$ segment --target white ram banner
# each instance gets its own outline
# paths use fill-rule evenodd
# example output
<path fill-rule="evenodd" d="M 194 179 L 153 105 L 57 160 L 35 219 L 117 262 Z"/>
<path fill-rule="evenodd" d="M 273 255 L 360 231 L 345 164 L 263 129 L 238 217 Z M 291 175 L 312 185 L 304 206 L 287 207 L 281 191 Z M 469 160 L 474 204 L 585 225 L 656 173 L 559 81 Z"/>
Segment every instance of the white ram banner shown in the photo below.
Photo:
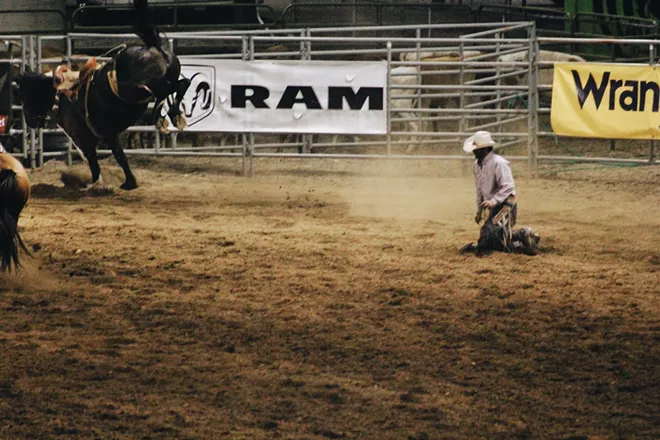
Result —
<path fill-rule="evenodd" d="M 184 59 L 181 74 L 193 81 L 183 100 L 182 109 L 188 124 L 186 131 L 275 133 L 387 134 L 387 66 L 385 62 L 286 61 L 260 61 Z M 167 103 L 162 113 L 167 111 Z"/>

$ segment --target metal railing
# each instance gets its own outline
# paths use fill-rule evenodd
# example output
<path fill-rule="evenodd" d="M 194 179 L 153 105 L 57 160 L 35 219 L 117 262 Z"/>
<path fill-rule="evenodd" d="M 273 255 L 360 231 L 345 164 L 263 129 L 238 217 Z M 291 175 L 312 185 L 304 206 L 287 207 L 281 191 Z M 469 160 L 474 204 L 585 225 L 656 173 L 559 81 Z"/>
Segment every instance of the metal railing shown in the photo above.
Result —
<path fill-rule="evenodd" d="M 261 3 L 249 4 L 222 1 L 218 2 L 189 2 L 183 3 L 171 2 L 150 4 L 150 8 L 156 19 L 156 23 L 161 31 L 169 32 L 203 30 L 208 28 L 211 23 L 214 28 L 223 27 L 230 28 L 240 26 L 246 28 L 261 28 L 277 25 L 277 14 L 272 6 Z M 93 14 L 97 12 L 103 12 L 107 14 L 128 14 L 133 13 L 129 4 L 124 5 L 83 5 L 72 12 L 70 20 L 70 30 L 79 32 L 87 30 L 92 30 L 98 32 L 116 32 L 131 31 L 131 26 L 124 24 L 110 25 L 84 24 L 85 14 Z M 222 10 L 225 16 L 232 14 L 232 20 L 225 20 L 225 24 L 218 22 L 203 24 L 202 15 L 196 12 L 201 8 Z M 252 16 L 254 22 L 248 23 L 236 23 L 234 19 L 237 15 Z M 198 23 L 182 22 L 182 14 L 193 12 Z M 130 20 L 120 20 L 130 24 Z M 106 23 L 107 19 L 101 22 Z"/>
<path fill-rule="evenodd" d="M 410 13 L 414 15 L 416 23 L 436 24 L 441 18 L 444 23 L 451 22 L 473 23 L 475 19 L 475 10 L 467 5 L 453 5 L 438 3 L 380 2 L 355 2 L 351 3 L 337 2 L 322 3 L 314 2 L 297 2 L 288 5 L 282 12 L 280 21 L 284 27 L 290 22 L 296 26 L 314 27 L 326 25 L 341 26 L 358 26 L 362 25 L 383 26 L 394 24 L 389 22 L 387 17 L 397 18 L 396 23 L 406 23 L 403 15 Z M 328 21 L 308 21 L 304 15 L 323 16 L 322 11 L 332 12 L 328 17 L 332 19 Z M 307 8 L 313 10 L 305 13 Z M 341 23 L 342 18 L 347 20 Z"/>
<path fill-rule="evenodd" d="M 541 72 L 552 67 L 553 62 L 540 59 L 541 48 L 559 45 L 624 45 L 650 48 L 649 62 L 654 63 L 658 41 L 645 39 L 605 39 L 550 37 L 537 37 L 533 22 L 417 26 L 352 27 L 340 28 L 331 27 L 288 30 L 221 31 L 210 33 L 177 33 L 166 36 L 171 41 L 215 41 L 236 45 L 240 50 L 234 53 L 205 54 L 204 58 L 264 59 L 315 60 L 376 58 L 387 61 L 389 75 L 387 93 L 389 107 L 387 136 L 372 136 L 341 143 L 308 135 L 285 141 L 275 135 L 242 133 L 235 145 L 224 145 L 224 141 L 205 147 L 191 147 L 182 142 L 182 136 L 191 136 L 190 132 L 171 133 L 165 146 L 161 137 L 156 134 L 152 148 L 127 150 L 127 154 L 184 155 L 242 157 L 246 174 L 251 174 L 253 158 L 260 157 L 399 158 L 453 160 L 469 157 L 451 154 L 415 154 L 397 153 L 402 147 L 425 146 L 432 150 L 447 145 L 455 145 L 478 129 L 489 129 L 504 148 L 518 146 L 526 151 L 526 155 L 514 155 L 513 160 L 528 160 L 531 173 L 536 176 L 539 161 L 548 160 L 596 161 L 600 158 L 540 155 L 538 138 L 555 138 L 551 130 L 539 128 L 540 120 L 551 111 L 540 97 L 548 95 L 552 86 L 539 81 Z M 18 36 L 22 45 L 22 59 L 0 60 L 35 69 L 48 65 L 85 60 L 73 51 L 77 42 L 99 38 L 116 39 L 118 43 L 134 38 L 133 34 L 74 33 L 60 36 Z M 43 138 L 62 133 L 60 129 L 28 130 L 22 120 L 20 129 L 13 129 L 11 133 L 23 139 L 23 157 L 33 166 L 39 166 L 47 157 L 66 156 L 69 162 L 78 154 L 69 143 L 65 151 L 45 151 Z M 45 58 L 40 55 L 44 45 L 59 40 L 65 42 L 67 49 L 61 57 Z M 602 162 L 653 163 L 655 159 L 653 145 L 648 159 L 602 158 Z M 398 68 L 409 68 L 416 79 L 414 83 L 401 83 Z M 462 35 L 457 37 L 429 37 L 450 28 Z M 153 126 L 130 127 L 129 132 L 157 133 Z M 350 149 L 351 153 L 328 153 L 328 149 L 340 146 Z M 274 45 L 283 47 L 279 52 L 268 51 Z M 516 54 L 522 56 L 513 60 L 506 57 Z M 302 153 L 289 153 L 290 149 L 300 149 Z M 184 65 L 188 56 L 181 56 Z M 402 32 L 413 36 L 401 37 Z M 507 83 L 516 78 L 516 84 Z"/>
<path fill-rule="evenodd" d="M 405 102 L 391 111 L 389 134 L 383 138 L 368 140 L 369 147 L 383 148 L 383 156 L 394 157 L 393 148 L 412 145 L 406 138 L 415 137 L 414 145 L 454 144 L 474 127 L 500 119 L 504 125 L 526 118 L 529 110 L 502 108 L 503 99 L 494 104 L 496 108 L 486 108 L 466 105 L 469 101 L 493 94 L 498 86 L 466 81 L 456 84 L 456 71 L 463 71 L 462 75 L 474 75 L 476 70 L 487 72 L 500 67 L 502 76 L 518 68 L 518 74 L 528 72 L 529 63 L 500 63 L 496 60 L 481 58 L 471 61 L 461 60 L 463 52 L 478 49 L 483 51 L 508 50 L 514 47 L 528 51 L 533 41 L 529 38 L 505 38 L 508 31 L 534 28 L 532 23 L 512 23 L 503 28 L 501 22 L 476 25 L 471 24 L 437 25 L 424 28 L 417 26 L 388 26 L 377 29 L 382 37 L 362 36 L 373 34 L 374 27 L 355 27 L 342 29 L 343 36 L 336 36 L 337 28 L 302 29 L 298 35 L 265 31 L 254 31 L 250 33 L 217 32 L 213 34 L 180 33 L 167 35 L 171 41 L 223 41 L 241 44 L 241 52 L 229 56 L 246 60 L 270 58 L 309 60 L 356 56 L 356 51 L 343 48 L 346 44 L 360 47 L 359 55 L 376 55 L 390 57 L 414 53 L 417 60 L 418 85 L 413 88 L 414 100 L 395 80 L 388 91 L 388 99 Z M 275 139 L 268 135 L 255 135 L 249 133 L 242 135 L 241 153 L 231 153 L 230 147 L 201 149 L 181 148 L 173 135 L 171 148 L 163 148 L 157 135 L 154 148 L 140 151 L 128 150 L 127 154 L 171 154 L 243 156 L 247 174 L 252 168 L 252 158 L 278 154 L 268 151 L 274 148 L 290 149 L 300 146 L 309 154 L 315 152 L 314 157 L 323 157 L 325 149 L 336 144 L 316 139 L 310 135 L 303 135 L 300 140 L 293 143 Z M 24 63 L 38 69 L 44 66 L 77 59 L 72 49 L 78 41 L 91 38 L 115 38 L 121 41 L 134 35 L 80 34 L 62 36 L 24 37 Z M 20 131 L 27 146 L 24 153 L 32 166 L 38 166 L 48 157 L 66 155 L 70 162 L 77 153 L 70 144 L 65 151 L 45 151 L 43 138 L 62 131 L 53 128 L 33 131 L 23 127 Z M 458 51 L 459 59 L 421 64 L 421 52 L 427 50 L 446 52 Z M 44 44 L 58 39 L 66 41 L 67 51 L 62 57 L 45 58 L 40 55 Z M 449 111 L 441 106 L 435 109 L 422 107 L 420 100 L 440 101 L 453 99 L 456 94 L 462 96 L 461 108 Z M 511 144 L 535 137 L 534 132 L 505 129 L 495 135 Z M 421 35 L 449 27 L 464 33 L 465 37 L 445 38 L 429 38 Z M 527 94 L 530 86 L 509 86 L 499 85 L 504 97 L 513 92 Z M 428 84 L 424 79 L 432 75 L 449 77 L 455 84 Z M 432 133 L 421 129 L 427 123 L 443 123 L 444 127 Z M 273 45 L 285 45 L 289 49 L 283 52 L 273 53 L 264 48 Z M 394 61 L 390 63 L 391 68 L 412 65 L 410 61 Z M 156 132 L 153 127 L 131 127 L 131 131 Z M 416 38 L 396 37 L 402 31 L 415 32 Z M 341 157 L 365 157 L 363 152 L 357 151 Z M 408 124 L 411 120 L 417 123 L 415 132 Z M 364 147 L 364 141 L 359 141 L 353 146 Z M 456 156 L 436 155 L 437 159 Z M 492 38 L 496 35 L 501 36 L 497 42 Z M 420 156 L 398 155 L 405 157 L 422 157 Z"/>
<path fill-rule="evenodd" d="M 269 6 L 261 4 L 237 4 L 230 1 L 185 3 L 175 1 L 151 5 L 156 12 L 170 11 L 170 16 L 160 23 L 163 31 L 199 31 L 211 28 L 268 28 L 272 30 L 292 26 L 300 28 L 327 26 L 339 27 L 358 26 L 380 26 L 403 23 L 428 24 L 456 22 L 473 23 L 501 21 L 508 22 L 535 21 L 538 36 L 589 37 L 627 37 L 632 36 L 648 38 L 660 38 L 660 21 L 626 16 L 582 12 L 572 15 L 559 8 L 527 6 L 524 0 L 521 6 L 513 6 L 509 0 L 496 4 L 484 4 L 471 1 L 459 1 L 455 4 L 424 2 L 393 2 L 365 1 L 343 2 L 338 1 L 324 2 L 292 2 L 279 13 Z M 222 8 L 230 12 L 250 10 L 257 14 L 252 23 L 236 22 L 232 19 L 205 24 L 181 23 L 179 19 L 180 11 L 189 11 L 199 7 Z M 80 18 L 83 13 L 102 10 L 110 12 L 129 12 L 129 5 L 85 5 L 73 12 L 70 29 L 78 31 L 90 30 L 108 32 L 131 31 L 128 25 L 81 25 Z M 581 47 L 575 46 L 568 48 L 557 48 L 580 54 L 592 59 L 645 58 L 645 54 L 632 51 L 625 52 L 615 46 L 603 47 L 596 53 L 584 52 Z"/>

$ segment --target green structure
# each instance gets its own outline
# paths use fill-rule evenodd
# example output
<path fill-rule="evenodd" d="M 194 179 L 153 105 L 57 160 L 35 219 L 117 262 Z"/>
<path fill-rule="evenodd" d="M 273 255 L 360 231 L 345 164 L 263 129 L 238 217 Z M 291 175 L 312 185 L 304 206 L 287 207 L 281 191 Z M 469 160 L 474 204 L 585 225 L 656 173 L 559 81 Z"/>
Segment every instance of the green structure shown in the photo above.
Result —
<path fill-rule="evenodd" d="M 660 0 L 564 0 L 564 9 L 567 18 L 565 30 L 572 36 L 587 37 L 647 38 L 656 39 L 660 37 Z M 580 47 L 573 47 L 573 52 L 580 52 L 589 57 L 610 59 L 629 58 L 648 59 L 648 50 L 639 46 L 635 47 L 620 45 L 614 45 L 607 48 L 601 46 L 597 48 L 592 46 L 578 45 Z"/>
<path fill-rule="evenodd" d="M 660 1 L 654 0 L 565 0 L 564 5 L 565 11 L 572 19 L 572 32 L 579 33 L 625 37 L 655 36 L 659 34 L 660 18 Z"/>
<path fill-rule="evenodd" d="M 660 3 L 656 0 L 564 0 L 565 11 L 573 16 L 581 13 L 600 14 L 617 15 L 632 18 L 632 17 L 655 20 L 660 19 Z"/>

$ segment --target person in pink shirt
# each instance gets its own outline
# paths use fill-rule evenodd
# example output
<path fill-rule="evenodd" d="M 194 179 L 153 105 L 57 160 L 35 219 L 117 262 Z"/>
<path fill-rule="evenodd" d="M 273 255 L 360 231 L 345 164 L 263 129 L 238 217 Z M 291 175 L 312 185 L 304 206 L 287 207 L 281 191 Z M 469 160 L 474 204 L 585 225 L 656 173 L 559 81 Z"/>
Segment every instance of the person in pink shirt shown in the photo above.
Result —
<path fill-rule="evenodd" d="M 476 207 L 475 222 L 480 224 L 485 215 L 485 221 L 481 229 L 478 243 L 471 243 L 463 247 L 463 252 L 475 252 L 494 251 L 511 252 L 518 251 L 533 255 L 538 252 L 540 237 L 529 228 L 513 229 L 517 221 L 517 205 L 515 184 L 509 161 L 492 151 L 496 145 L 488 131 L 479 131 L 464 141 L 463 150 L 467 153 L 473 153 L 476 159 L 473 168 L 476 186 Z"/>

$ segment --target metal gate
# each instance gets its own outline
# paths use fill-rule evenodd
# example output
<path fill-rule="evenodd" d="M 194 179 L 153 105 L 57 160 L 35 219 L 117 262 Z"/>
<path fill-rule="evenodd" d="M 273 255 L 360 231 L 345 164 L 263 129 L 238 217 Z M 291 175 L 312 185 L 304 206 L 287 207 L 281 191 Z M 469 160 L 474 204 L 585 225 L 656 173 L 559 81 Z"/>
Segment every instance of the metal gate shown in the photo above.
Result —
<path fill-rule="evenodd" d="M 554 157 L 539 156 L 539 136 L 553 137 L 551 130 L 539 131 L 539 116 L 550 111 L 539 107 L 539 93 L 547 93 L 551 86 L 538 84 L 539 73 L 553 64 L 539 59 L 542 46 L 560 47 L 575 44 L 611 44 L 612 40 L 536 38 L 534 22 L 513 23 L 492 23 L 269 30 L 201 33 L 174 33 L 166 36 L 184 65 L 188 59 L 205 58 L 255 60 L 259 59 L 316 60 L 385 60 L 389 68 L 387 97 L 389 105 L 388 131 L 386 136 L 362 136 L 344 139 L 337 136 L 297 135 L 286 136 L 246 133 L 206 133 L 212 139 L 210 145 L 198 146 L 194 138 L 201 135 L 183 132 L 160 136 L 152 125 L 131 127 L 128 132 L 152 133 L 153 141 L 147 148 L 127 149 L 126 154 L 243 157 L 243 173 L 251 176 L 254 157 L 316 158 L 423 159 L 453 160 L 470 159 L 459 149 L 463 139 L 481 128 L 491 131 L 509 159 L 527 161 L 532 175 L 538 175 L 538 159 L 550 160 Z M 0 61 L 23 68 L 30 65 L 34 70 L 67 62 L 84 62 L 90 54 L 101 53 L 118 44 L 137 39 L 133 34 L 78 34 L 57 36 L 10 36 L 21 48 L 20 58 L 11 57 Z M 63 150 L 51 151 L 43 147 L 50 136 L 62 134 L 56 127 L 36 131 L 27 129 L 23 120 L 20 127 L 10 131 L 23 140 L 23 148 L 17 155 L 25 158 L 32 167 L 40 166 L 48 156 L 66 156 L 69 164 L 78 153 L 69 143 Z M 621 40 L 621 44 L 646 44 L 654 50 L 653 41 Z M 59 46 L 61 53 L 57 56 L 45 56 L 45 48 Z"/>

